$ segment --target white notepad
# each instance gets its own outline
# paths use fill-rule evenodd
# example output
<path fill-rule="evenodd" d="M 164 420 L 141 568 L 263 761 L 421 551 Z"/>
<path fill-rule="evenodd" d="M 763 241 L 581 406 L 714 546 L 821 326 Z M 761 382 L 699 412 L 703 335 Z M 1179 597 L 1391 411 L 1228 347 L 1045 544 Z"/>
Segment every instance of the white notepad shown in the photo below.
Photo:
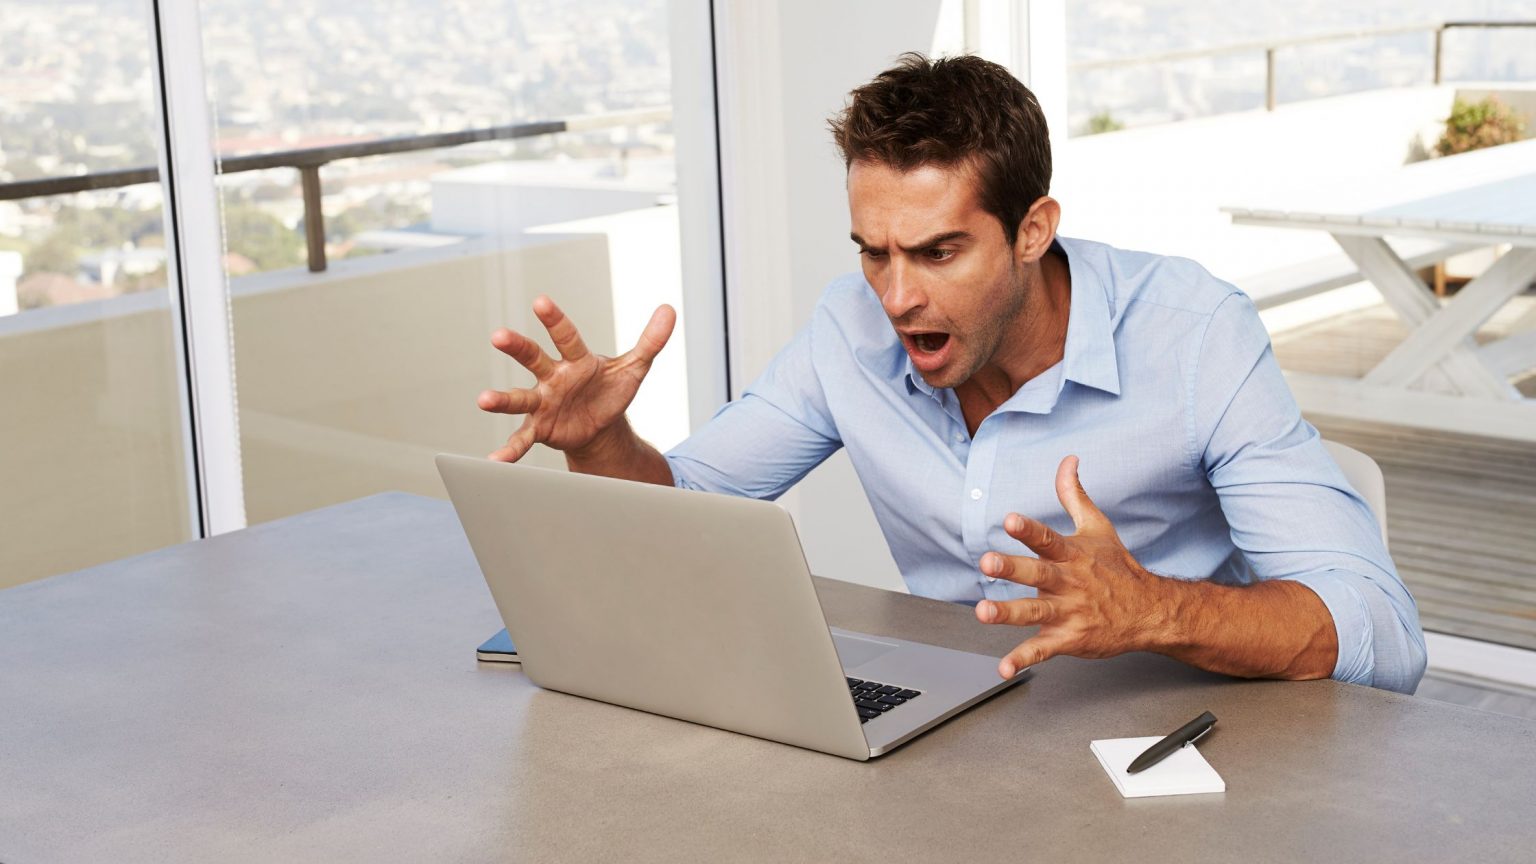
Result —
<path fill-rule="evenodd" d="M 1156 764 L 1136 774 L 1128 774 L 1126 769 L 1134 759 L 1159 740 L 1161 736 L 1096 740 L 1091 742 L 1091 749 L 1122 795 L 1126 798 L 1220 792 L 1225 792 L 1225 782 L 1209 764 L 1195 746 L 1185 746 Z"/>

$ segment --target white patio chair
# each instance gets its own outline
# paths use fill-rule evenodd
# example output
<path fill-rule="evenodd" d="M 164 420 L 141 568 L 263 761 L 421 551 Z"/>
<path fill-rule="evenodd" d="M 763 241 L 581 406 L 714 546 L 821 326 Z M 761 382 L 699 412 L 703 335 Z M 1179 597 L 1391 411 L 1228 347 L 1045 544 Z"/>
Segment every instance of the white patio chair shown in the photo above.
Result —
<path fill-rule="evenodd" d="M 1384 544 L 1387 544 L 1387 528 L 1384 478 L 1379 466 L 1371 457 L 1351 447 L 1324 439 L 1323 444 L 1343 472 L 1347 480 L 1366 501 L 1377 519 Z"/>

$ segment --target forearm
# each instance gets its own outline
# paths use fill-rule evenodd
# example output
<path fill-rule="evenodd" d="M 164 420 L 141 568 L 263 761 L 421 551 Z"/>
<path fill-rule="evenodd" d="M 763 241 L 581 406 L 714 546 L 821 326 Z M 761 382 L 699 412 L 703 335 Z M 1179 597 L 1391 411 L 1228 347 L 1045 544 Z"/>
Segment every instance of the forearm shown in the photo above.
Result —
<path fill-rule="evenodd" d="M 585 447 L 565 451 L 567 465 L 570 471 L 669 486 L 675 485 L 671 469 L 663 455 L 637 435 L 624 417 L 620 419 L 602 431 Z"/>
<path fill-rule="evenodd" d="M 1208 670 L 1236 676 L 1278 678 L 1295 680 L 1327 678 L 1333 675 L 1340 647 L 1333 618 L 1318 595 L 1302 584 L 1283 580 L 1271 580 L 1245 586 L 1229 586 L 1200 581 L 1193 582 L 1159 577 L 1167 599 L 1148 631 L 1147 649 Z"/>

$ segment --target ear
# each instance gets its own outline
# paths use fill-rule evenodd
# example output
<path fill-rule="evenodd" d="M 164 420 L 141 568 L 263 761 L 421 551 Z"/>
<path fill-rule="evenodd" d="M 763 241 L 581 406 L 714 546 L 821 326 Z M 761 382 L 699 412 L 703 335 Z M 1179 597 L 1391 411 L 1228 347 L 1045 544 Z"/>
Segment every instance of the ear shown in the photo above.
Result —
<path fill-rule="evenodd" d="M 1055 238 L 1061 215 L 1060 203 L 1048 196 L 1042 196 L 1032 204 L 1019 226 L 1014 245 L 1015 253 L 1021 264 L 1031 264 L 1039 261 L 1049 249 Z"/>

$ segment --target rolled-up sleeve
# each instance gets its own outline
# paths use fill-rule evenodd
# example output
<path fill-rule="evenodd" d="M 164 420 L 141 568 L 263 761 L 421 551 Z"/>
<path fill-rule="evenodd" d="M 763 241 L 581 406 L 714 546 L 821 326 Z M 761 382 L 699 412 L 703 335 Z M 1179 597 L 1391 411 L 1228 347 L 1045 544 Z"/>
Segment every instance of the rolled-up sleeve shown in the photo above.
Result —
<path fill-rule="evenodd" d="M 1374 515 L 1326 451 L 1315 428 L 1305 421 L 1284 379 L 1256 310 L 1246 296 L 1232 293 L 1213 313 L 1191 368 L 1191 447 L 1219 498 L 1232 537 L 1257 579 L 1288 579 L 1305 585 L 1319 596 L 1332 617 L 1340 648 L 1333 678 L 1406 693 L 1414 692 L 1426 667 L 1425 643 L 1415 604 L 1389 556 Z"/>
<path fill-rule="evenodd" d="M 815 318 L 785 346 L 741 398 L 725 405 L 700 429 L 666 454 L 677 487 L 770 500 L 774 500 L 842 446 L 815 367 L 815 344 L 823 313 L 819 307 Z"/>

